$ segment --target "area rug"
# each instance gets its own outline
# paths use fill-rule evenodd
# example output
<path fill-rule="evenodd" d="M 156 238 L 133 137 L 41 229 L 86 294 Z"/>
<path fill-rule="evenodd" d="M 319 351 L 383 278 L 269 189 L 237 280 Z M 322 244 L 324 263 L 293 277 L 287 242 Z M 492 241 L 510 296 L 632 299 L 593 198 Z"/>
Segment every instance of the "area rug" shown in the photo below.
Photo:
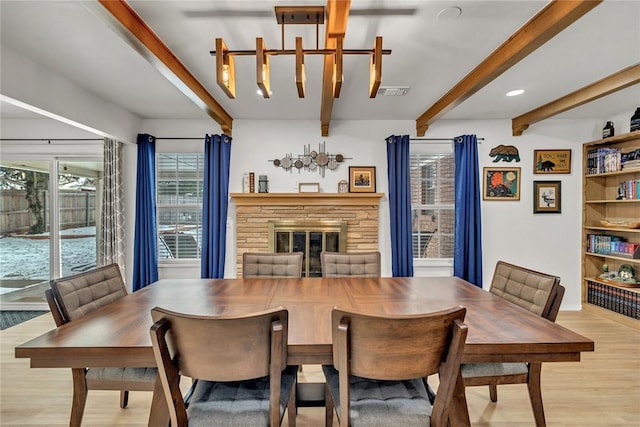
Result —
<path fill-rule="evenodd" d="M 2 310 L 0 313 L 0 330 L 3 330 L 38 316 L 48 313 L 48 311 L 10 311 Z"/>

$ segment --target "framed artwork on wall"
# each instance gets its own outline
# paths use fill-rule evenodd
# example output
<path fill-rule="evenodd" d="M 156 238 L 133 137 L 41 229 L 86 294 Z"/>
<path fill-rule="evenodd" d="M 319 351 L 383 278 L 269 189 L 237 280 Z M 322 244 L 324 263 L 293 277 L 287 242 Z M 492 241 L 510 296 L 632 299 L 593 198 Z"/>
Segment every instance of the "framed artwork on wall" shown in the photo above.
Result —
<path fill-rule="evenodd" d="M 376 193 L 376 185 L 375 166 L 349 166 L 349 192 L 356 193 Z"/>
<path fill-rule="evenodd" d="M 533 200 L 534 204 L 533 213 L 561 213 L 561 181 L 533 181 Z"/>
<path fill-rule="evenodd" d="M 552 150 L 534 150 L 534 174 L 569 174 L 571 171 L 571 149 L 556 149 Z"/>
<path fill-rule="evenodd" d="M 483 167 L 483 200 L 492 200 L 515 201 L 520 200 L 520 191 L 521 171 L 521 167 Z"/>

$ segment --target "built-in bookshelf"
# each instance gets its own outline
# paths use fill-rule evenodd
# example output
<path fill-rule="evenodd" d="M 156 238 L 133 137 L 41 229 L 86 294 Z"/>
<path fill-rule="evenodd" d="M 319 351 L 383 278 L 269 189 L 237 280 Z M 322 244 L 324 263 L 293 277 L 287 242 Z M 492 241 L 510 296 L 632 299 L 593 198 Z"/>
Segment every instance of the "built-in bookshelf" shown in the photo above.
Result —
<path fill-rule="evenodd" d="M 635 275 L 640 283 L 640 130 L 586 143 L 583 146 L 583 172 L 582 269 L 582 298 L 585 308 L 592 309 L 624 322 L 632 322 L 635 326 L 640 318 L 640 284 L 633 284 L 603 276 L 603 271 L 617 272 L 622 265 L 628 265 L 635 270 Z"/>

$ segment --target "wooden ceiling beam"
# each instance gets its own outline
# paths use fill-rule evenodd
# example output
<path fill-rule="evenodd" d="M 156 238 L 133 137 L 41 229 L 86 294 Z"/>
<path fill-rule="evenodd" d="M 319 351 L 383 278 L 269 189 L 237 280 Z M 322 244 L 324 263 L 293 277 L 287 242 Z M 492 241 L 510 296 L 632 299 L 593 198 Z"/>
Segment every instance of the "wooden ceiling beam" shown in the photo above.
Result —
<path fill-rule="evenodd" d="M 100 4 L 112 15 L 116 22 L 110 21 L 116 31 L 121 35 L 175 86 L 218 123 L 225 134 L 231 135 L 233 119 L 206 89 L 142 19 L 124 0 L 99 0 Z"/>
<path fill-rule="evenodd" d="M 424 136 L 429 125 L 446 113 L 467 99 L 496 78 L 570 25 L 599 4 L 602 0 L 554 0 L 549 3 L 459 82 L 441 98 L 416 119 L 417 136 Z"/>
<path fill-rule="evenodd" d="M 530 125 L 584 104 L 612 93 L 640 83 L 640 63 L 639 63 L 623 69 L 602 79 L 528 112 L 512 119 L 512 130 L 513 136 L 520 136 Z"/>
<path fill-rule="evenodd" d="M 345 36 L 348 19 L 350 6 L 350 0 L 328 0 L 326 9 L 327 11 L 327 19 L 325 25 L 325 48 L 330 49 L 335 49 L 337 45 L 337 38 Z M 334 99 L 334 84 L 333 80 L 335 59 L 332 55 L 324 55 L 324 61 L 322 87 L 322 94 L 320 118 L 321 126 L 321 133 L 323 137 L 328 136 Z"/>

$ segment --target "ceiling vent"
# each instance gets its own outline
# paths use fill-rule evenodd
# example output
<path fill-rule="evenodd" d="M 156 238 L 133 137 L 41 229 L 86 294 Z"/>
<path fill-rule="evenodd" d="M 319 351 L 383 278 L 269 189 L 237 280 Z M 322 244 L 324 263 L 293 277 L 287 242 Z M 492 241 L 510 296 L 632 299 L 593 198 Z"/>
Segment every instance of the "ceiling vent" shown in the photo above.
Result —
<path fill-rule="evenodd" d="M 378 97 L 379 96 L 402 96 L 406 95 L 409 90 L 409 87 L 399 87 L 383 86 L 385 87 L 380 87 L 377 92 Z"/>

